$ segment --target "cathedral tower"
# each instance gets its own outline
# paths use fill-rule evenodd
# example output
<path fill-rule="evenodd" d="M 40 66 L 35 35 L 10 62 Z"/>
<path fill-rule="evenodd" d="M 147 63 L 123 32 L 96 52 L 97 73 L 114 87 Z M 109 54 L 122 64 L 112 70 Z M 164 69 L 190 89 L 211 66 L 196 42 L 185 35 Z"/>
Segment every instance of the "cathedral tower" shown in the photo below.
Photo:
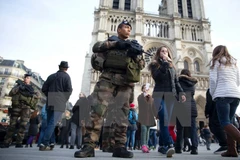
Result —
<path fill-rule="evenodd" d="M 95 42 L 106 40 L 108 35 L 116 35 L 117 25 L 124 19 L 129 21 L 132 26 L 132 30 L 130 39 L 136 39 L 139 43 L 143 45 L 145 51 L 154 54 L 159 47 L 163 45 L 168 47 L 172 55 L 178 73 L 184 68 L 189 69 L 194 77 L 198 78 L 198 83 L 196 87 L 196 92 L 195 99 L 196 99 L 199 111 L 199 120 L 205 121 L 205 117 L 203 113 L 205 102 L 205 92 L 208 87 L 208 77 L 209 71 L 207 65 L 210 60 L 212 52 L 212 48 L 210 32 L 210 24 L 209 20 L 205 18 L 205 14 L 203 0 L 162 0 L 160 4 L 156 4 L 156 14 L 148 13 L 144 11 L 144 0 L 100 0 L 98 9 L 94 10 L 94 24 L 92 34 L 92 40 L 90 46 L 89 52 L 86 56 L 85 61 L 84 77 L 82 83 L 82 92 L 88 95 L 92 92 L 94 86 L 98 79 L 99 73 L 92 69 L 90 61 L 92 52 L 91 49 Z M 135 97 L 140 94 L 141 86 L 145 83 L 150 83 L 153 88 L 154 82 L 146 67 L 141 73 L 141 79 L 139 83 L 136 83 L 135 92 Z M 147 65 L 151 61 L 151 57 L 144 55 L 145 60 Z"/>

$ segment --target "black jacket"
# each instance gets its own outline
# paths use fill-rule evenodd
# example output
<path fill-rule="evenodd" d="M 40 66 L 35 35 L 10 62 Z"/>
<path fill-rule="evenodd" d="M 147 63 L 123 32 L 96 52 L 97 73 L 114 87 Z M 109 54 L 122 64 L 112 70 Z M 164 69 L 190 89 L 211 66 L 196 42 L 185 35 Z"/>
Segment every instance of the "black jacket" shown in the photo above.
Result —
<path fill-rule="evenodd" d="M 153 98 L 156 97 L 158 97 L 158 93 L 163 92 L 172 92 L 175 97 L 178 97 L 179 93 L 181 97 L 181 95 L 184 94 L 183 90 L 179 83 L 178 78 L 177 78 L 175 69 L 172 67 L 169 66 L 171 65 L 167 62 L 163 62 L 162 60 L 157 61 L 159 62 L 154 61 L 149 65 L 149 69 L 151 72 L 153 80 L 154 78 L 155 84 L 153 92 Z M 160 64 L 160 65 L 158 68 L 158 64 Z"/>
<path fill-rule="evenodd" d="M 212 116 L 213 113 L 215 109 L 215 105 L 216 105 L 214 101 L 213 102 L 212 97 L 210 93 L 209 88 L 206 93 L 206 100 L 205 111 L 205 115 L 207 118 Z"/>
<path fill-rule="evenodd" d="M 36 117 L 30 119 L 30 123 L 29 121 L 30 125 L 28 131 L 28 136 L 36 136 L 37 135 L 39 130 L 38 131 L 39 127 L 38 129 L 38 125 L 40 122 L 40 118 L 38 114 Z"/>
<path fill-rule="evenodd" d="M 72 88 L 70 76 L 65 72 L 59 70 L 58 72 L 51 75 L 50 75 L 44 83 L 42 87 L 42 91 L 47 97 L 47 103 L 46 108 L 49 109 L 49 108 L 55 110 L 59 111 L 64 112 L 66 107 L 66 103 L 68 100 L 72 92 Z"/>
<path fill-rule="evenodd" d="M 185 75 L 180 75 L 179 78 L 179 82 L 182 88 L 186 95 L 186 102 L 184 102 L 185 106 L 187 106 L 191 107 L 191 116 L 193 117 L 197 117 L 198 113 L 197 112 L 196 102 L 194 98 L 195 90 L 195 86 L 197 82 L 198 82 L 196 78 L 192 77 L 189 77 Z"/>
<path fill-rule="evenodd" d="M 72 118 L 72 122 L 76 124 L 78 126 L 82 126 L 81 122 L 82 120 L 86 121 L 90 116 L 90 106 L 87 98 L 86 97 L 83 97 L 79 98 L 79 99 L 74 106 L 72 110 L 73 113 Z"/>

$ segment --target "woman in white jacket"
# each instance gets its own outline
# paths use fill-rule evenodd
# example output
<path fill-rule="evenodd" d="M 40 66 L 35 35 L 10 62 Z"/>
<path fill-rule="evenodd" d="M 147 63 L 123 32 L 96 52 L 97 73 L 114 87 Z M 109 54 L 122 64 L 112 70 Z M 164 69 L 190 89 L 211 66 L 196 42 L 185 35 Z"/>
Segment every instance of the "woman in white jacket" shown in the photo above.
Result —
<path fill-rule="evenodd" d="M 240 133 L 238 129 L 233 126 L 232 120 L 237 108 L 239 104 L 240 95 L 239 84 L 239 71 L 237 65 L 236 59 L 233 58 L 229 53 L 226 46 L 219 45 L 213 50 L 212 59 L 210 63 L 210 93 L 213 99 L 216 103 L 216 107 L 220 122 L 221 125 L 224 129 L 227 134 L 227 138 L 228 150 L 220 155 L 224 157 L 238 157 L 238 154 L 236 150 L 236 141 L 240 143 Z"/>

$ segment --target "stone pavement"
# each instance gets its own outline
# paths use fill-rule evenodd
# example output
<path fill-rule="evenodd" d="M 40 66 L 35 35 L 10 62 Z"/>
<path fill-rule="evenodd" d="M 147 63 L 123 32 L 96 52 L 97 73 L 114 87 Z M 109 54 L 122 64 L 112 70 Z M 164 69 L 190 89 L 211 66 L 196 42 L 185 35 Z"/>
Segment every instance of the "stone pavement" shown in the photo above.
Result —
<path fill-rule="evenodd" d="M 33 148 L 15 148 L 15 146 L 11 146 L 10 148 L 0 148 L 0 160 L 71 160 L 76 159 L 74 160 L 78 159 L 73 157 L 74 153 L 78 149 L 65 149 L 67 148 L 62 149 L 58 148 L 60 147 L 59 145 L 55 146 L 54 150 L 52 151 L 39 151 L 35 144 L 34 144 Z M 191 156 L 189 152 L 184 152 L 181 154 L 175 154 L 173 158 L 166 158 L 165 155 L 162 155 L 156 151 L 152 151 L 149 153 L 142 153 L 142 152 L 138 150 L 134 150 L 134 158 L 131 159 L 138 159 L 136 160 L 143 159 L 151 160 L 154 159 L 160 159 L 187 160 L 193 160 L 191 159 L 198 160 L 225 160 L 238 159 L 236 158 L 224 158 L 219 155 L 213 154 L 213 150 L 214 151 L 219 147 L 218 144 L 212 144 L 211 146 L 211 150 L 207 152 L 206 146 L 199 146 L 198 151 L 199 149 L 199 154 L 197 155 L 192 155 Z M 90 160 L 93 159 L 102 160 L 119 159 L 117 158 L 113 158 L 111 153 L 104 153 L 100 150 L 96 150 L 94 158 L 81 158 L 82 160 L 86 159 Z"/>

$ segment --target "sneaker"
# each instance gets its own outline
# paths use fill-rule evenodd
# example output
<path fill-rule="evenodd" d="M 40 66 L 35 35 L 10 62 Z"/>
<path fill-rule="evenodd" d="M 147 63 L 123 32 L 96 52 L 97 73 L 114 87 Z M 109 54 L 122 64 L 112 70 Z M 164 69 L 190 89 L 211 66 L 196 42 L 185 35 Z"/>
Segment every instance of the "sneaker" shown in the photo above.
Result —
<path fill-rule="evenodd" d="M 157 149 L 153 146 L 152 146 L 148 149 L 150 150 L 154 150 Z"/>
<path fill-rule="evenodd" d="M 149 153 L 149 150 L 147 146 L 145 145 L 143 145 L 141 150 L 142 150 L 143 153 Z"/>
<path fill-rule="evenodd" d="M 70 145 L 69 149 L 74 149 L 74 146 L 72 145 Z"/>
<path fill-rule="evenodd" d="M 175 152 L 175 150 L 173 146 L 169 146 L 167 149 L 166 153 L 166 157 L 169 158 L 171 158 Z"/>
<path fill-rule="evenodd" d="M 44 144 L 40 144 L 39 150 L 42 151 L 51 151 L 53 149 L 49 147 L 51 146 L 45 146 Z"/>
<path fill-rule="evenodd" d="M 219 148 L 215 151 L 214 150 L 214 154 L 220 154 L 226 151 L 227 151 L 228 147 L 226 146 L 222 146 Z"/>
<path fill-rule="evenodd" d="M 159 146 L 158 148 L 158 152 L 163 153 L 161 154 L 166 154 L 167 151 L 165 147 L 163 146 Z"/>
<path fill-rule="evenodd" d="M 114 148 L 112 156 L 113 157 L 128 158 L 133 158 L 133 153 L 128 151 L 127 150 L 125 147 L 122 147 L 118 148 Z"/>
<path fill-rule="evenodd" d="M 49 146 L 52 151 L 55 146 L 54 142 L 53 144 L 52 142 Z"/>
<path fill-rule="evenodd" d="M 95 157 L 95 154 L 94 147 L 92 147 L 88 145 L 84 145 L 83 148 L 82 148 L 78 151 L 75 152 L 74 157 L 77 158 L 93 157 Z"/>

